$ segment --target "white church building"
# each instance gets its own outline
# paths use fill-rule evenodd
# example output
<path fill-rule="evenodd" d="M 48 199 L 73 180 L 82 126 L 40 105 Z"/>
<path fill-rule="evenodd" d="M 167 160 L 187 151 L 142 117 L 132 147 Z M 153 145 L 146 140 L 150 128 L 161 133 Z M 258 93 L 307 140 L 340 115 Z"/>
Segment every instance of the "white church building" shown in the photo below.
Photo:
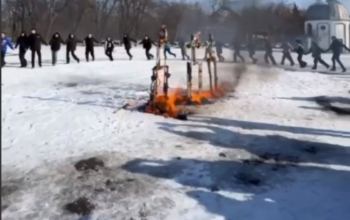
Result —
<path fill-rule="evenodd" d="M 306 34 L 311 37 L 310 39 L 316 40 L 321 48 L 328 49 L 331 42 L 331 37 L 334 36 L 344 43 L 348 47 L 350 47 L 350 19 L 349 10 L 342 4 L 336 0 L 328 0 L 326 1 L 318 1 L 307 9 L 306 15 L 305 30 Z"/>

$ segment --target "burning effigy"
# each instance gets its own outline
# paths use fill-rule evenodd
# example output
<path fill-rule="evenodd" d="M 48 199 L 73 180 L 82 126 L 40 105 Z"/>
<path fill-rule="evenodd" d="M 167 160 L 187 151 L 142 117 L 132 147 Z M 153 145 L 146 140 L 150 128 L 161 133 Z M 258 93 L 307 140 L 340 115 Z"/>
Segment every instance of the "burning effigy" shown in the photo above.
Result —
<path fill-rule="evenodd" d="M 196 34 L 191 35 L 191 40 L 188 46 L 191 51 L 191 59 L 186 63 L 187 75 L 187 85 L 186 90 L 180 88 L 170 89 L 169 86 L 169 80 L 171 76 L 169 67 L 166 63 L 166 59 L 162 58 L 161 50 L 167 39 L 160 37 L 157 45 L 156 64 L 152 71 L 150 91 L 150 96 L 148 102 L 138 108 L 138 110 L 147 113 L 185 120 L 190 113 L 188 106 L 209 104 L 214 100 L 224 96 L 228 90 L 228 86 L 224 84 L 219 84 L 218 81 L 217 71 L 216 54 L 213 46 L 214 44 L 213 38 L 211 34 L 209 35 L 209 39 L 205 49 L 205 59 L 209 77 L 209 87 L 207 90 L 203 89 L 203 66 L 202 62 L 196 59 L 196 50 L 201 46 L 200 35 L 200 31 Z M 198 88 L 194 89 L 192 80 L 194 68 L 198 70 Z"/>

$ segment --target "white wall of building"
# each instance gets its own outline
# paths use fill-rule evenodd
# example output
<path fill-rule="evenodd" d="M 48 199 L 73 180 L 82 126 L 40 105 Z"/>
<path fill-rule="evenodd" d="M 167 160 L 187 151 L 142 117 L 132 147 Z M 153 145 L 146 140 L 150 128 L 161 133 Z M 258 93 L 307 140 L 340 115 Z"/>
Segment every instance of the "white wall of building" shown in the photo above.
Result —
<path fill-rule="evenodd" d="M 313 37 L 318 41 L 320 47 L 324 49 L 328 48 L 331 42 L 331 37 L 334 36 L 343 41 L 344 44 L 348 47 L 350 47 L 350 21 L 343 21 L 323 20 L 319 20 L 315 21 L 309 21 L 305 22 L 305 32 L 308 36 L 309 35 L 311 31 Z"/>

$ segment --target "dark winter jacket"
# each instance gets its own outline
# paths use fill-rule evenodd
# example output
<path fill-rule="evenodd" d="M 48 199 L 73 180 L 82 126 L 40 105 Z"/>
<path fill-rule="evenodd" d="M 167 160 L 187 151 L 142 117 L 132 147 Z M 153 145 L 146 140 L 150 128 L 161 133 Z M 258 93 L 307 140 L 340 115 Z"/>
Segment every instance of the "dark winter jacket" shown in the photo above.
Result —
<path fill-rule="evenodd" d="M 93 37 L 89 37 L 87 36 L 84 40 L 86 47 L 86 49 L 93 50 L 94 46 L 94 42 L 98 44 L 100 43 Z"/>
<path fill-rule="evenodd" d="M 267 53 L 272 53 L 273 52 L 273 48 L 271 42 L 267 39 L 266 38 L 264 45 L 266 54 Z"/>
<path fill-rule="evenodd" d="M 326 52 L 323 49 L 318 46 L 318 44 L 314 43 L 313 43 L 310 48 L 308 52 L 304 54 L 310 54 L 311 52 L 312 56 L 313 57 L 320 57 L 323 52 Z"/>
<path fill-rule="evenodd" d="M 78 42 L 82 43 L 83 41 L 76 39 L 74 35 L 72 34 L 70 34 L 67 39 L 66 42 L 65 41 L 67 51 L 75 51 L 76 49 L 77 44 Z"/>
<path fill-rule="evenodd" d="M 223 48 L 224 44 L 220 41 L 216 41 L 215 43 L 215 47 L 218 54 L 222 54 L 223 50 Z"/>
<path fill-rule="evenodd" d="M 146 39 L 145 37 L 139 44 L 142 44 L 144 49 L 150 49 L 152 48 L 152 44 L 157 45 L 149 38 Z"/>
<path fill-rule="evenodd" d="M 256 49 L 255 43 L 253 42 L 249 42 L 247 46 L 248 53 L 252 56 L 255 55 Z"/>
<path fill-rule="evenodd" d="M 235 52 L 240 52 L 241 50 L 241 43 L 238 41 L 234 41 L 232 45 L 233 45 L 233 48 Z"/>
<path fill-rule="evenodd" d="M 28 36 L 28 43 L 29 49 L 33 51 L 37 51 L 41 50 L 41 44 L 47 45 L 46 41 L 44 40 L 40 34 L 36 33 L 33 34 L 33 33 Z"/>
<path fill-rule="evenodd" d="M 49 43 L 50 47 L 51 45 L 51 50 L 54 51 L 59 51 L 61 47 L 61 43 L 63 44 L 65 43 L 62 39 L 59 33 L 55 33 L 52 37 Z"/>
<path fill-rule="evenodd" d="M 281 46 L 283 54 L 284 53 L 290 53 L 293 49 L 291 45 L 289 43 L 285 42 L 281 44 L 283 45 Z"/>
<path fill-rule="evenodd" d="M 22 32 L 20 36 L 17 38 L 15 48 L 18 48 L 19 47 L 20 52 L 25 52 L 28 48 L 28 38 L 25 32 Z"/>
<path fill-rule="evenodd" d="M 304 55 L 305 53 L 304 47 L 303 47 L 301 43 L 298 43 L 297 49 L 296 47 L 294 50 L 299 56 L 301 55 Z"/>
<path fill-rule="evenodd" d="M 178 44 L 181 49 L 182 49 L 186 47 L 186 43 L 184 39 L 185 38 L 180 37 L 178 40 Z"/>
<path fill-rule="evenodd" d="M 123 43 L 124 47 L 129 49 L 133 46 L 131 46 L 131 42 L 137 43 L 136 40 L 135 41 L 132 37 L 131 39 L 126 33 L 123 37 Z"/>
<path fill-rule="evenodd" d="M 113 51 L 114 49 L 114 44 L 112 40 L 111 39 L 107 39 L 104 43 L 104 47 L 105 51 Z"/>
<path fill-rule="evenodd" d="M 333 40 L 330 46 L 326 51 L 327 51 L 331 50 L 333 53 L 334 54 L 341 54 L 343 48 L 349 51 L 349 48 L 348 48 L 341 42 L 337 39 L 336 39 L 334 40 Z"/>

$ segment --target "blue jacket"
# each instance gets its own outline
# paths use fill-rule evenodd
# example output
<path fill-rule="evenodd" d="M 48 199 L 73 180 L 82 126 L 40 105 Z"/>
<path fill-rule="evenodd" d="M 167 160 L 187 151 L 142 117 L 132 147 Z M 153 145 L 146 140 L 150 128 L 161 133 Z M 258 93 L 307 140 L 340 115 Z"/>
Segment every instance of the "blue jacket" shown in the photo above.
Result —
<path fill-rule="evenodd" d="M 7 51 L 7 47 L 11 47 L 9 48 L 14 49 L 11 41 L 9 38 L 5 37 L 6 38 L 2 38 L 1 47 L 1 52 L 6 53 Z"/>

